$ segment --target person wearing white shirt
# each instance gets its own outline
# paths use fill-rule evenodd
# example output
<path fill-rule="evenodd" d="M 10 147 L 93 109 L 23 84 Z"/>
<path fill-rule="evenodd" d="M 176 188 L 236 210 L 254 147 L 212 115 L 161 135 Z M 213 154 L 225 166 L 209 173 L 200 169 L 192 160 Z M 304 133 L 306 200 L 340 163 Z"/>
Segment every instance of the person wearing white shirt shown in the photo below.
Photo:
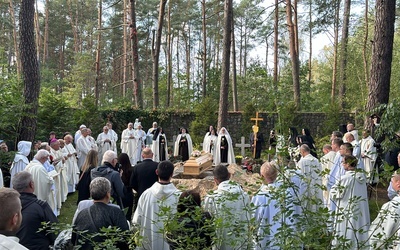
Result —
<path fill-rule="evenodd" d="M 15 235 L 21 225 L 22 221 L 22 217 L 21 210 L 22 208 L 20 198 L 20 194 L 16 190 L 8 188 L 2 188 L 0 191 L 0 204 L 2 204 L 0 207 L 0 249 L 26 250 L 28 249 L 19 243 L 19 239 Z"/>

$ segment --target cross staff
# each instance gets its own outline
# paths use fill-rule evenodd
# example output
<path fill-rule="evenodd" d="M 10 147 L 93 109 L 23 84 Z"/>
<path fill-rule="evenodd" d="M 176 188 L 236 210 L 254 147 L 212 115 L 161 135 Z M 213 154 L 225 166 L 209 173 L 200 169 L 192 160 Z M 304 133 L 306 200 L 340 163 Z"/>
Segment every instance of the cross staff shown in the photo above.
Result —
<path fill-rule="evenodd" d="M 260 113 L 256 112 L 256 116 L 255 118 L 251 118 L 251 121 L 255 121 L 255 125 L 252 128 L 253 130 L 253 134 L 254 138 L 253 136 L 254 145 L 253 154 L 253 158 L 255 158 L 256 152 L 257 136 L 258 130 L 259 132 L 258 121 L 263 121 L 263 118 L 259 118 L 258 114 Z"/>

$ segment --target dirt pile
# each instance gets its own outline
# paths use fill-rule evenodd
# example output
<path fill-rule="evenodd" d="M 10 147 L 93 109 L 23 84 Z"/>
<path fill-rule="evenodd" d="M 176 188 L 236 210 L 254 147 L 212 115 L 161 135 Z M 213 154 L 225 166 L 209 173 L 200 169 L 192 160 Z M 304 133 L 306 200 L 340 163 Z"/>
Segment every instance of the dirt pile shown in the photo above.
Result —
<path fill-rule="evenodd" d="M 175 172 L 173 180 L 172 178 L 172 183 L 181 190 L 189 190 L 193 189 L 200 193 L 202 199 L 208 192 L 217 188 L 213 178 L 212 171 L 207 171 L 203 173 L 198 178 L 185 176 L 182 175 L 183 167 L 180 163 L 175 166 Z M 239 183 L 243 188 L 246 192 L 255 193 L 261 185 L 260 174 L 249 174 L 239 166 L 233 164 L 228 166 L 228 169 L 231 174 L 231 180 Z"/>

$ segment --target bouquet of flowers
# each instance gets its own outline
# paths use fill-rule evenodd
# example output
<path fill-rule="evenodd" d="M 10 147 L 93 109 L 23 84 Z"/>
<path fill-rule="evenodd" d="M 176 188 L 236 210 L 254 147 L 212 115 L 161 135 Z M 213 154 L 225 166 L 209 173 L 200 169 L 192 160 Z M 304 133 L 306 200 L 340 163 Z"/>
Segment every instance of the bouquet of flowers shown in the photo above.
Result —
<path fill-rule="evenodd" d="M 192 157 L 197 157 L 201 156 L 201 152 L 198 150 L 194 150 L 191 154 Z"/>

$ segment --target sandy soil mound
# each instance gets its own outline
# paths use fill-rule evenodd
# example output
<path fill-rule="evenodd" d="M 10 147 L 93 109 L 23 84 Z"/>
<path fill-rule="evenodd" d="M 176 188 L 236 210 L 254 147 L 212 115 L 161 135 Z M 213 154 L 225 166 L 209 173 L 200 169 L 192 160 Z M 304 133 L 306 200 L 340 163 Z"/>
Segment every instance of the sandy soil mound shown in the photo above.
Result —
<path fill-rule="evenodd" d="M 216 190 L 217 186 L 214 181 L 212 171 L 207 171 L 203 173 L 197 178 L 193 176 L 186 176 L 182 175 L 183 171 L 183 166 L 179 163 L 175 165 L 174 177 L 171 182 L 181 190 L 189 190 L 193 189 L 199 192 L 202 198 L 211 190 Z M 229 171 L 232 175 L 231 180 L 238 182 L 242 186 L 245 191 L 252 193 L 256 192 L 261 185 L 260 174 L 249 174 L 239 166 L 233 164 L 228 166 Z"/>

